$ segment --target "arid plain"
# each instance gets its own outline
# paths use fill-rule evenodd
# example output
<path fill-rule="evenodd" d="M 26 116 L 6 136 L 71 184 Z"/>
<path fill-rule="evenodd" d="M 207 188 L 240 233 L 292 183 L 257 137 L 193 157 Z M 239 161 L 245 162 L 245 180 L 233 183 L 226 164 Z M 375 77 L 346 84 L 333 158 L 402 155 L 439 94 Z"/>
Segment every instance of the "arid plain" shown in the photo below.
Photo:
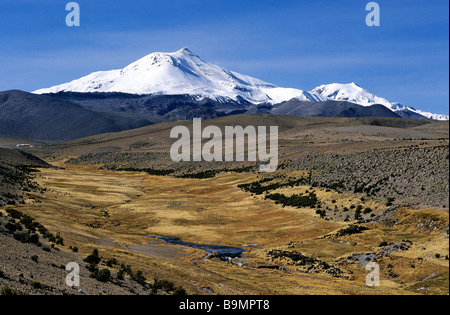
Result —
<path fill-rule="evenodd" d="M 448 122 L 438 122 L 397 119 L 310 118 L 267 115 L 242 115 L 211 120 L 204 123 L 223 127 L 229 125 L 278 125 L 280 130 L 279 156 L 281 167 L 274 173 L 258 173 L 255 163 L 175 163 L 167 156 L 172 142 L 169 130 L 176 125 L 193 123 L 172 121 L 134 130 L 91 137 L 63 144 L 26 150 L 56 167 L 40 168 L 33 179 L 38 186 L 46 189 L 23 192 L 24 201 L 12 207 L 36 219 L 52 232 L 64 237 L 64 245 L 58 246 L 61 251 L 70 251 L 69 247 L 77 247 L 79 256 L 84 257 L 97 248 L 104 261 L 113 259 L 142 271 L 147 279 L 168 279 L 193 294 L 448 294 L 449 269 L 448 206 Z M 215 245 L 239 248 L 244 251 L 240 257 L 224 259 L 198 248 L 167 243 L 156 236 L 175 237 L 192 244 Z M 368 286 L 366 265 L 371 260 L 380 266 L 380 286 Z M 112 278 L 118 269 L 111 266 Z"/>

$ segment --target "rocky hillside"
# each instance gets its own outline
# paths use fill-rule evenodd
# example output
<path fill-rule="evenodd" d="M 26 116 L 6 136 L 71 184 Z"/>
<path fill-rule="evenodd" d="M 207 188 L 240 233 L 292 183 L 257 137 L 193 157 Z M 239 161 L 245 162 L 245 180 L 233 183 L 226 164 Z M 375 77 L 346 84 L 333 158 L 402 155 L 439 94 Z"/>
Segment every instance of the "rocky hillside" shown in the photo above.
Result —
<path fill-rule="evenodd" d="M 120 112 L 104 112 L 91 110 L 82 106 L 69 101 L 61 100 L 43 95 L 37 95 L 20 91 L 14 90 L 8 91 L 0 92 L 0 135 L 3 136 L 24 138 L 44 142 L 53 143 L 66 141 L 79 138 L 102 133 L 122 131 L 137 128 L 151 124 L 155 122 L 151 117 L 147 117 Z"/>
<path fill-rule="evenodd" d="M 314 154 L 299 158 L 287 165 L 288 169 L 308 170 L 312 172 L 311 185 L 318 186 L 344 191 L 357 193 L 365 196 L 379 199 L 405 206 L 418 207 L 431 207 L 449 210 L 449 149 L 447 144 L 441 146 L 427 147 L 411 146 L 395 149 L 381 149 L 364 152 L 335 154 Z"/>
<path fill-rule="evenodd" d="M 77 253 L 78 249 L 67 244 L 59 234 L 54 235 L 41 224 L 30 217 L 12 208 L 0 209 L 0 295 L 143 295 L 156 294 L 160 295 L 175 294 L 186 294 L 183 289 L 168 281 L 155 280 L 150 284 L 140 270 L 132 270 L 130 266 L 111 259 L 105 261 L 96 249 L 88 256 Z M 80 267 L 80 286 L 67 286 L 66 278 L 72 270 L 67 271 L 66 266 L 72 262 L 77 263 Z"/>
<path fill-rule="evenodd" d="M 49 164 L 31 154 L 18 150 L 0 148 L 0 206 L 11 205 L 21 202 L 26 198 L 24 194 L 30 191 L 38 191 L 42 189 L 33 182 L 33 177 L 32 172 L 39 172 L 36 168 L 51 167 Z"/>

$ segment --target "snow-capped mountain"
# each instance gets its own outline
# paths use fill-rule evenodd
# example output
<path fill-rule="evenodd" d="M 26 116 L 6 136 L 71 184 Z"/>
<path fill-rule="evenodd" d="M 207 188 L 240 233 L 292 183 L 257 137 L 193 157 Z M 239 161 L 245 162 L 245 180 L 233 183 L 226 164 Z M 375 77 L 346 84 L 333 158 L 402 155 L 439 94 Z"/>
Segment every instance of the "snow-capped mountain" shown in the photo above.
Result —
<path fill-rule="evenodd" d="M 353 83 L 346 84 L 334 83 L 325 85 L 321 85 L 313 89 L 312 92 L 332 100 L 346 101 L 354 103 L 365 106 L 368 106 L 374 104 L 381 104 L 390 107 L 390 102 L 383 98 L 374 95 L 364 89 L 356 84 L 352 82 Z"/>
<path fill-rule="evenodd" d="M 144 57 L 122 69 L 96 72 L 71 82 L 33 92 L 37 94 L 65 92 L 118 92 L 134 94 L 193 95 L 203 98 L 207 97 L 214 100 L 244 100 L 255 104 L 265 102 L 274 104 L 294 98 L 302 100 L 320 101 L 325 99 L 317 95 L 297 89 L 281 88 L 274 85 L 249 76 L 237 73 L 206 62 L 186 48 L 185 48 L 173 53 L 156 52 Z"/>
<path fill-rule="evenodd" d="M 302 101 L 321 102 L 330 100 L 345 101 L 365 106 L 380 104 L 399 114 L 404 112 L 409 116 L 413 113 L 435 120 L 449 120 L 448 116 L 426 112 L 386 100 L 371 93 L 354 83 L 344 84 L 335 83 L 326 85 L 321 85 L 310 91 L 280 87 L 246 75 L 240 74 L 206 62 L 187 48 L 171 53 L 154 52 L 121 69 L 95 72 L 76 80 L 63 84 L 34 91 L 35 94 L 45 94 L 63 92 L 116 92 L 145 95 L 189 95 L 201 100 L 205 98 L 224 103 L 231 100 L 240 103 L 247 102 L 255 105 L 265 103 L 274 105 L 294 99 Z"/>
<path fill-rule="evenodd" d="M 439 120 L 444 121 L 449 120 L 449 116 L 448 115 L 436 114 L 433 113 L 420 110 L 414 108 L 409 106 L 406 106 L 396 102 L 392 102 L 391 104 L 393 112 L 398 112 L 407 110 L 408 111 L 421 115 L 429 119 L 435 120 Z"/>
<path fill-rule="evenodd" d="M 381 97 L 379 97 L 369 92 L 353 82 L 348 84 L 344 84 L 334 83 L 325 85 L 321 85 L 313 89 L 311 92 L 331 100 L 346 101 L 365 106 L 368 106 L 376 104 L 380 104 L 385 106 L 391 110 L 397 113 L 404 111 L 412 112 L 430 119 L 439 120 L 449 120 L 449 116 L 431 113 L 416 109 L 412 107 L 403 105 L 396 102 L 391 102 Z"/>

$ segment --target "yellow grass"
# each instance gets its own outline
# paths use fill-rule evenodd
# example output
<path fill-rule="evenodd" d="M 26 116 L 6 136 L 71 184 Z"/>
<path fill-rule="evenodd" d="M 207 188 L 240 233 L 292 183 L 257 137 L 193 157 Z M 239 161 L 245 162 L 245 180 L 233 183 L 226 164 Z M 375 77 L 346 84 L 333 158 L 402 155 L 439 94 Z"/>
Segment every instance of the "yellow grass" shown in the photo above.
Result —
<path fill-rule="evenodd" d="M 118 172 L 99 170 L 94 166 L 64 166 L 65 169 L 42 169 L 37 178 L 39 185 L 47 188 L 47 192 L 33 196 L 39 201 L 31 199 L 19 208 L 55 233 L 60 232 L 65 241 L 64 251 L 70 245 L 79 247 L 81 255 L 86 255 L 94 248 L 98 248 L 101 255 L 143 270 L 148 279 L 156 277 L 169 279 L 186 288 L 189 293 L 206 294 L 205 287 L 217 294 L 442 294 L 448 293 L 448 260 L 442 258 L 449 254 L 448 238 L 435 231 L 421 231 L 416 222 L 432 218 L 440 227 L 448 225 L 448 213 L 435 210 L 402 210 L 397 212 L 398 224 L 391 227 L 373 224 L 365 233 L 336 238 L 323 236 L 332 234 L 349 223 L 322 220 L 311 208 L 299 209 L 277 205 L 261 196 L 254 196 L 239 189 L 236 185 L 256 181 L 258 175 L 228 173 L 209 179 L 182 179 L 153 176 L 137 172 Z M 368 287 L 365 283 L 366 272 L 364 266 L 350 264 L 341 268 L 352 272 L 350 279 L 335 278 L 323 273 L 302 273 L 282 261 L 287 270 L 257 269 L 258 264 L 271 264 L 266 251 L 273 249 L 294 250 L 330 263 L 355 253 L 376 252 L 380 241 L 397 242 L 409 238 L 414 244 L 410 250 L 394 254 L 379 261 L 382 272 L 381 287 Z M 188 242 L 232 246 L 257 245 L 246 249 L 245 257 L 250 261 L 248 266 L 240 267 L 215 259 L 201 259 L 206 254 L 200 250 L 159 243 L 147 235 L 158 235 L 179 237 Z M 361 203 L 357 196 L 314 188 L 321 202 L 331 205 L 334 199 L 339 208 Z M 303 193 L 311 187 L 302 186 L 276 190 L 285 194 Z M 371 201 L 365 205 L 381 211 L 385 206 Z M 399 276 L 393 278 L 388 275 L 389 263 Z M 424 285 L 431 290 L 418 290 Z M 442 254 L 440 259 L 435 258 L 436 253 Z M 300 176 L 305 174 L 297 173 L 289 176 Z"/>

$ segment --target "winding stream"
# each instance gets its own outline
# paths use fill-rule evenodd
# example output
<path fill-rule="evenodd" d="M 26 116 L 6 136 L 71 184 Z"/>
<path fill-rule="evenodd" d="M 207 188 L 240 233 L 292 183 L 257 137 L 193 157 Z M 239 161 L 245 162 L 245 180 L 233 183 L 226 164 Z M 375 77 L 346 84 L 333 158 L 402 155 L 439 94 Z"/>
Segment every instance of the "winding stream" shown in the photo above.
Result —
<path fill-rule="evenodd" d="M 245 250 L 241 248 L 235 247 L 224 246 L 216 245 L 196 244 L 196 243 L 185 242 L 178 238 L 174 237 L 156 236 L 148 235 L 147 237 L 158 239 L 166 243 L 187 247 L 191 247 L 197 249 L 204 250 L 208 253 L 205 258 L 213 255 L 218 257 L 223 260 L 227 261 L 232 258 L 240 257 Z"/>

